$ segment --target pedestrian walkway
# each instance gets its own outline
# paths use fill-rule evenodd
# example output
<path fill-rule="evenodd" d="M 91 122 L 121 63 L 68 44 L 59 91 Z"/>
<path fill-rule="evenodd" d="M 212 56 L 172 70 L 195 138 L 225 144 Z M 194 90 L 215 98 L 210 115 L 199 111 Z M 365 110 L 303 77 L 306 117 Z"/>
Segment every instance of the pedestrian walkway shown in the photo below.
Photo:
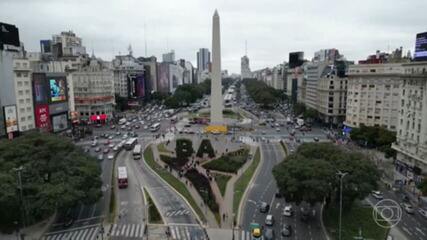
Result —
<path fill-rule="evenodd" d="M 188 215 L 190 214 L 190 210 L 184 209 L 178 209 L 180 210 L 175 210 L 167 211 L 164 215 L 167 217 L 179 216 Z"/>
<path fill-rule="evenodd" d="M 169 225 L 170 239 L 175 240 L 207 240 L 206 234 L 200 226 L 192 225 Z"/>
<path fill-rule="evenodd" d="M 144 225 L 142 224 L 113 224 L 111 227 L 111 231 L 110 236 L 114 239 L 127 239 L 142 238 L 144 234 Z"/>
<path fill-rule="evenodd" d="M 252 235 L 250 231 L 246 231 L 242 230 L 240 232 L 236 232 L 236 234 L 235 239 L 240 240 L 253 240 L 254 238 L 253 239 Z M 261 238 L 255 238 L 258 240 L 258 239 L 260 240 L 264 240 L 264 236 L 259 237 Z"/>
<path fill-rule="evenodd" d="M 100 236 L 100 226 L 90 226 L 92 227 L 80 228 L 72 229 L 58 232 L 48 233 L 44 235 L 41 239 L 44 240 L 92 240 L 97 239 L 97 236 Z"/>

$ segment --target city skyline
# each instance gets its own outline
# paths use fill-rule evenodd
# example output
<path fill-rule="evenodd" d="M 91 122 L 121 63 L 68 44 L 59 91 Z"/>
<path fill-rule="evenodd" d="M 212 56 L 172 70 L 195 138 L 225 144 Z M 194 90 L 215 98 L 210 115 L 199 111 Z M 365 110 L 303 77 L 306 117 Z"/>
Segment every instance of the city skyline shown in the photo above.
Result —
<path fill-rule="evenodd" d="M 100 6 L 100 1 L 82 2 L 62 1 L 42 1 L 8 1 L 0 2 L 0 21 L 16 25 L 20 30 L 21 40 L 29 51 L 39 51 L 39 40 L 50 39 L 52 34 L 56 34 L 62 31 L 72 30 L 83 39 L 83 43 L 90 52 L 93 48 L 96 55 L 106 60 L 110 60 L 120 52 L 126 55 L 128 45 L 132 44 L 135 56 L 145 56 L 145 38 L 147 41 L 148 55 L 154 55 L 160 59 L 162 54 L 174 48 L 177 58 L 189 59 L 196 66 L 196 53 L 198 49 L 210 46 L 210 24 L 207 18 L 216 7 L 223 15 L 223 68 L 235 73 L 240 72 L 240 59 L 245 53 L 245 40 L 248 40 L 248 55 L 251 60 L 251 68 L 255 70 L 276 65 L 288 59 L 288 53 L 294 51 L 304 51 L 306 58 L 310 59 L 316 50 L 328 48 L 337 48 L 350 60 L 364 59 L 367 55 L 377 50 L 388 51 L 403 46 L 404 50 L 414 52 L 415 33 L 426 31 L 424 24 L 426 17 L 422 12 L 427 6 L 426 2 L 418 1 L 409 3 L 397 2 L 391 4 L 380 1 L 375 2 L 363 1 L 351 7 L 352 11 L 348 12 L 348 4 L 332 0 L 328 5 L 309 0 L 296 3 L 267 1 L 269 2 L 240 1 L 212 3 L 204 3 L 194 0 L 164 3 L 128 1 L 119 3 L 102 4 L 110 6 L 93 14 L 93 10 Z M 31 11 L 33 16 L 42 16 L 30 20 L 27 15 L 14 13 Z"/>

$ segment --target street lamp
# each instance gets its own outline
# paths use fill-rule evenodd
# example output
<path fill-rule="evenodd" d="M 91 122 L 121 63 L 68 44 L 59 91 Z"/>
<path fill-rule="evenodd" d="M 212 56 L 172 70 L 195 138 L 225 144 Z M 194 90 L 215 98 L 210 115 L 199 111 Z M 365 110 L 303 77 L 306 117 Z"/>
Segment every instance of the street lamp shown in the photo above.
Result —
<path fill-rule="evenodd" d="M 21 173 L 24 169 L 23 165 L 18 168 L 13 168 L 14 171 L 17 172 L 18 178 L 18 183 L 20 191 L 20 195 L 22 216 L 22 223 L 24 228 L 26 227 L 25 218 L 26 218 L 25 209 L 24 201 L 23 196 L 23 189 L 22 184 Z"/>
<path fill-rule="evenodd" d="M 339 176 L 340 180 L 340 204 L 339 221 L 339 238 L 337 239 L 341 240 L 341 234 L 342 218 L 342 193 L 343 179 L 348 173 L 349 172 L 344 172 L 338 171 L 336 174 Z"/>

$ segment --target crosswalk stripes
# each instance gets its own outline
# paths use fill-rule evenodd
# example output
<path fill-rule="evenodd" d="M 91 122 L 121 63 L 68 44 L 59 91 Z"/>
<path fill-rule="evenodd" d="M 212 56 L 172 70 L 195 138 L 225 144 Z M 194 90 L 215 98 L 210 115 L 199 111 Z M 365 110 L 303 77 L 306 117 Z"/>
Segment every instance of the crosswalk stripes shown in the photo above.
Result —
<path fill-rule="evenodd" d="M 179 210 L 175 210 L 167 211 L 165 214 L 166 217 L 170 217 L 177 216 L 187 215 L 191 213 L 190 212 L 188 209 L 181 209 Z"/>
<path fill-rule="evenodd" d="M 172 240 L 205 240 L 207 239 L 203 229 L 198 226 L 194 226 L 176 225 L 169 225 L 170 236 Z"/>
<path fill-rule="evenodd" d="M 252 235 L 250 231 L 242 231 L 240 232 L 240 240 L 251 240 L 253 239 Z M 256 238 L 260 240 L 264 240 L 264 236 L 259 237 L 261 238 Z M 238 240 L 239 238 L 238 238 L 239 236 L 237 236 L 237 238 Z"/>
<path fill-rule="evenodd" d="M 97 226 L 93 226 L 95 227 L 83 228 L 66 230 L 66 231 L 50 233 L 47 233 L 40 239 L 45 240 L 92 240 L 96 239 L 97 236 L 99 232 L 99 227 Z"/>
<path fill-rule="evenodd" d="M 143 237 L 144 231 L 144 226 L 141 224 L 113 224 L 111 230 L 111 236 L 114 237 L 118 236 L 123 237 L 128 237 L 132 238 L 139 237 Z"/>

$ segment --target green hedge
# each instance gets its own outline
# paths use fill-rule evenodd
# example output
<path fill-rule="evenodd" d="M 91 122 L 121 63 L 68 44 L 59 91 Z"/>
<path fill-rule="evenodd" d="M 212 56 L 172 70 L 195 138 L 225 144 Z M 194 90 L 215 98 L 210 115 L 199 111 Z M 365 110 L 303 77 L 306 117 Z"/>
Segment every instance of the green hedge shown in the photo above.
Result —
<path fill-rule="evenodd" d="M 237 173 L 237 172 L 246 162 L 248 160 L 249 150 L 245 149 L 240 149 L 240 150 L 233 152 L 227 154 L 215 160 L 209 162 L 203 165 L 204 168 L 223 172 L 233 173 Z"/>

